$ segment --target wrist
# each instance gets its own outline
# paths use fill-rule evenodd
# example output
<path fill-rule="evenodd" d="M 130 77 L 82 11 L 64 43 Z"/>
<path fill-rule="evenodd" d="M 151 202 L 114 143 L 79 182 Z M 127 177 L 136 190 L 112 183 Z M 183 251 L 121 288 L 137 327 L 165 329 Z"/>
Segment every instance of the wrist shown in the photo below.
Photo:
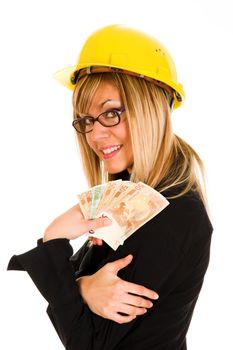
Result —
<path fill-rule="evenodd" d="M 83 276 L 81 277 L 80 277 L 76 280 L 79 290 L 81 296 L 85 304 L 87 304 L 87 301 L 85 297 L 86 293 L 87 289 L 88 291 L 88 286 L 89 280 L 91 276 Z"/>

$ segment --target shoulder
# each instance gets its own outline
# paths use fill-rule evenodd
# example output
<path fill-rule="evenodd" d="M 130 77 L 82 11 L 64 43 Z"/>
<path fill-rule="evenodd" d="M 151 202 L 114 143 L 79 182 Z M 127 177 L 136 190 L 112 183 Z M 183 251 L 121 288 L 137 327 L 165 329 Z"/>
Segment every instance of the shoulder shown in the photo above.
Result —
<path fill-rule="evenodd" d="M 165 193 L 164 195 L 170 203 L 164 211 L 165 216 L 170 218 L 173 223 L 182 224 L 182 225 L 187 224 L 191 224 L 197 220 L 207 219 L 208 215 L 205 207 L 202 201 L 197 194 L 193 192 L 189 192 L 182 196 L 175 198 L 170 198 Z M 162 214 L 161 217 L 162 219 Z"/>
<path fill-rule="evenodd" d="M 154 218 L 153 224 L 157 227 L 163 232 L 169 232 L 169 235 L 175 239 L 185 240 L 187 242 L 187 246 L 191 244 L 195 243 L 201 240 L 205 241 L 210 239 L 213 229 L 212 225 L 209 218 L 207 211 L 202 201 L 199 197 L 195 192 L 190 191 L 186 194 L 182 196 L 172 199 L 168 198 L 169 204 L 158 216 Z M 169 197 L 165 192 L 164 195 L 165 197 Z"/>
<path fill-rule="evenodd" d="M 137 245 L 141 251 L 143 248 L 148 252 L 152 247 L 152 252 L 158 247 L 160 248 L 157 249 L 175 251 L 184 253 L 189 251 L 192 246 L 203 243 L 204 246 L 209 241 L 210 241 L 212 230 L 213 229 L 204 205 L 196 194 L 190 192 L 183 196 L 172 199 L 168 199 L 169 205 L 157 215 L 138 230 L 127 240 L 127 244 L 133 246 Z"/>

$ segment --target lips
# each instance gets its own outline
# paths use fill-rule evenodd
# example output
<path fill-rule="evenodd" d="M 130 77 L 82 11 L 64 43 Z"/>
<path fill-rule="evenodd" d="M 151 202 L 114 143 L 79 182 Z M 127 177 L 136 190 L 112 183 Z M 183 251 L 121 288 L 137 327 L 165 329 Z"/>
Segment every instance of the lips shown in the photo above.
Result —
<path fill-rule="evenodd" d="M 121 145 L 113 145 L 109 146 L 101 147 L 100 150 L 103 154 L 103 158 L 106 159 L 110 158 L 117 154 L 121 148 L 123 146 Z"/>
<path fill-rule="evenodd" d="M 116 146 L 110 146 L 110 147 L 108 146 L 107 148 L 103 148 L 101 149 L 102 153 L 107 154 L 109 154 L 115 151 L 116 151 L 122 147 L 119 145 Z"/>

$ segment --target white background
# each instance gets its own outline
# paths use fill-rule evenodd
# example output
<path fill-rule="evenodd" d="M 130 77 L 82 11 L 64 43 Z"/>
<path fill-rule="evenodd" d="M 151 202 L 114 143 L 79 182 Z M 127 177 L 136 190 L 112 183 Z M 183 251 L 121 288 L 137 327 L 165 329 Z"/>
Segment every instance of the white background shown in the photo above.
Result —
<path fill-rule="evenodd" d="M 5 272 L 7 263 L 12 254 L 22 253 L 35 246 L 37 240 L 52 219 L 76 203 L 76 195 L 86 189 L 86 183 L 80 164 L 71 123 L 71 92 L 56 83 L 51 76 L 55 71 L 75 63 L 78 52 L 87 36 L 94 30 L 107 24 L 122 23 L 144 30 L 158 38 L 168 48 L 176 63 L 179 79 L 184 86 L 187 96 L 185 104 L 172 115 L 175 132 L 189 142 L 199 153 L 206 164 L 208 189 L 212 221 L 215 229 L 212 244 L 210 264 L 188 334 L 188 350 L 221 349 L 233 349 L 232 330 L 233 295 L 232 276 L 232 226 L 231 222 L 232 206 L 231 202 L 232 194 L 231 182 L 232 174 L 232 92 L 233 69 L 231 1 L 197 0 L 142 0 L 138 1 L 132 0 L 62 1 L 4 0 L 0 6 L 0 102 L 0 126 L 1 178 L 0 184 L 1 212 L 0 232 L 1 236 L 0 268 L 1 272 L 0 304 L 1 332 L 0 347 L 5 350 L 18 349 L 41 349 L 58 350 L 63 348 L 45 313 L 46 303 L 24 272 Z M 75 242 L 73 246 L 78 247 L 80 243 Z"/>

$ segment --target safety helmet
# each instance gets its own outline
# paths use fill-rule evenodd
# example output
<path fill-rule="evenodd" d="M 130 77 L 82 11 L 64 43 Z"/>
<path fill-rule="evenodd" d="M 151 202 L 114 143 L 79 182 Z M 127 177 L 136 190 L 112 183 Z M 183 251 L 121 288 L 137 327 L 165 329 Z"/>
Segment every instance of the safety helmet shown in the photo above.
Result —
<path fill-rule="evenodd" d="M 100 29 L 91 34 L 85 43 L 81 51 L 75 66 L 69 67 L 55 73 L 54 78 L 68 88 L 74 90 L 76 82 L 81 76 L 98 72 L 119 72 L 137 76 L 153 82 L 168 92 L 174 100 L 174 108 L 179 107 L 185 98 L 185 94 L 182 86 L 177 80 L 177 75 L 175 65 L 170 55 L 165 47 L 156 39 L 140 31 L 121 25 L 111 25 Z"/>

